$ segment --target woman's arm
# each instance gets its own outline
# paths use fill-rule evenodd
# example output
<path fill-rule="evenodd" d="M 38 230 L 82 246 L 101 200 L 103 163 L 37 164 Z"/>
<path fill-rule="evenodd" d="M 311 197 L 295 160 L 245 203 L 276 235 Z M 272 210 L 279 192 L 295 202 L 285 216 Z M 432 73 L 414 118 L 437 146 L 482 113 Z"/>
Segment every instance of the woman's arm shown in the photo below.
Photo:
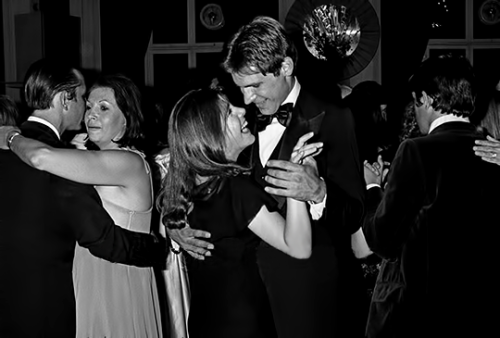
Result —
<path fill-rule="evenodd" d="M 301 259 L 310 258 L 312 250 L 311 225 L 306 203 L 289 198 L 287 198 L 287 212 L 286 221 L 276 212 L 269 212 L 266 206 L 264 205 L 249 225 L 249 229 L 265 241 L 274 247 L 293 257 Z"/>
<path fill-rule="evenodd" d="M 92 151 L 72 149 L 63 149 L 51 147 L 42 142 L 19 135 L 14 138 L 11 144 L 11 150 L 24 162 L 33 167 L 70 180 L 86 184 L 99 185 L 126 186 L 137 176 L 133 174 L 141 171 L 145 173 L 143 161 L 139 155 L 126 151 L 114 150 Z"/>
<path fill-rule="evenodd" d="M 301 259 L 310 258 L 312 251 L 312 241 L 310 216 L 308 211 L 308 207 L 305 202 L 288 197 L 287 200 L 287 213 L 285 221 L 281 215 L 276 212 L 269 212 L 266 206 L 264 205 L 249 225 L 249 229 L 265 241 L 274 247 L 293 257 Z M 291 154 L 290 162 L 302 164 L 305 161 L 317 171 L 316 164 L 313 158 L 321 152 L 323 144 L 320 142 L 309 144 L 306 143 L 315 133 L 309 132 L 300 137 Z"/>

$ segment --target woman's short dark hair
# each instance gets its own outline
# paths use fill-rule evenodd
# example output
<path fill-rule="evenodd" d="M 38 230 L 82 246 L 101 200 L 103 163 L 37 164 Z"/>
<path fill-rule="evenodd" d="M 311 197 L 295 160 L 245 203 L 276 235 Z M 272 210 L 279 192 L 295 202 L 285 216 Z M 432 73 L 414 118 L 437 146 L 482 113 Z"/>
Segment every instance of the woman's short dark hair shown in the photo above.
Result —
<path fill-rule="evenodd" d="M 124 135 L 118 140 L 113 141 L 121 147 L 132 146 L 140 149 L 143 148 L 143 142 L 145 138 L 143 130 L 144 120 L 144 116 L 142 112 L 141 99 L 141 93 L 139 89 L 131 79 L 121 74 L 109 74 L 101 77 L 93 84 L 88 92 L 98 88 L 108 88 L 113 91 L 117 105 L 123 114 L 126 120 L 126 129 Z"/>
<path fill-rule="evenodd" d="M 77 70 L 69 65 L 59 60 L 48 59 L 46 58 L 37 61 L 31 65 L 27 72 L 24 84 L 24 98 L 28 108 L 35 110 L 44 110 L 50 108 L 55 95 L 60 92 L 67 92 L 69 100 L 75 99 L 76 89 L 84 83 L 83 77 L 79 74 Z"/>

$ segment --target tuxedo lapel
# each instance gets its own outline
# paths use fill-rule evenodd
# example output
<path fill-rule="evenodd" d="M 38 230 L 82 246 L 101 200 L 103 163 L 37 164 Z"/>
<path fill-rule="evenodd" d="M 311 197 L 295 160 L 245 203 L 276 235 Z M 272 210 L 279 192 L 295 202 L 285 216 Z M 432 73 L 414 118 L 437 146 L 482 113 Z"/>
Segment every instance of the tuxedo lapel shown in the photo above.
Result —
<path fill-rule="evenodd" d="M 293 150 L 293 148 L 297 142 L 300 137 L 307 132 L 308 123 L 297 111 L 294 107 L 290 124 L 285 130 L 279 142 L 270 157 L 270 160 L 276 159 L 289 161 Z M 281 196 L 272 195 L 277 201 L 280 210 L 285 210 L 286 198 Z M 267 168 L 263 170 L 265 174 Z"/>
<path fill-rule="evenodd" d="M 292 153 L 293 148 L 296 144 L 297 140 L 304 134 L 307 133 L 308 125 L 307 120 L 305 120 L 299 112 L 294 108 L 291 119 L 290 124 L 285 130 L 280 141 L 275 149 L 272 154 L 270 159 L 289 160 Z"/>
<path fill-rule="evenodd" d="M 303 109 L 303 103 L 301 104 L 300 94 L 293 111 L 291 120 L 289 125 L 285 130 L 280 140 L 270 156 L 269 160 L 290 160 L 293 149 L 300 137 L 309 132 L 312 131 L 317 135 L 320 129 L 325 114 L 324 110 L 315 116 L 314 112 L 307 114 L 306 110 Z M 260 160 L 258 134 L 255 130 L 255 135 L 257 135 L 257 139 L 253 147 L 251 158 L 251 162 L 254 166 L 253 170 L 255 180 L 263 187 L 268 186 L 267 182 L 264 179 L 268 167 L 263 167 Z M 284 197 L 272 195 L 278 202 L 280 209 L 285 204 L 286 200 Z"/>
<path fill-rule="evenodd" d="M 252 148 L 251 157 L 251 162 L 253 165 L 253 173 L 255 181 L 261 185 L 263 187 L 264 187 L 268 185 L 264 178 L 266 171 L 262 165 L 260 158 L 259 149 L 260 149 L 259 144 L 258 134 L 256 131 L 255 136 L 256 134 L 256 140 Z"/>
<path fill-rule="evenodd" d="M 64 146 L 63 142 L 59 140 L 57 136 L 52 129 L 42 123 L 30 121 L 27 121 L 22 124 L 20 128 L 24 136 L 38 140 L 51 146 L 57 148 L 63 148 Z"/>
<path fill-rule="evenodd" d="M 300 137 L 309 132 L 313 131 L 316 136 L 319 132 L 325 113 L 324 111 L 323 111 L 316 115 L 310 113 L 308 117 L 307 111 L 303 109 L 299 94 L 299 97 L 293 111 L 290 124 L 286 129 L 279 143 L 272 154 L 270 159 L 289 160 L 291 156 L 293 149 Z"/>

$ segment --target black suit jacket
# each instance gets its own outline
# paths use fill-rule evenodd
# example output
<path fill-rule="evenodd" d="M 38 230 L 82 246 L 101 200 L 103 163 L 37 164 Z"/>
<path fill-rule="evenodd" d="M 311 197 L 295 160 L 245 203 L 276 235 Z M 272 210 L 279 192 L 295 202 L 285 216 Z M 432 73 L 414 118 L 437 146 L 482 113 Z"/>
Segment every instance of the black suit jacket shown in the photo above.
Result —
<path fill-rule="evenodd" d="M 487 336 L 490 329 L 497 326 L 493 317 L 498 317 L 498 310 L 491 311 L 490 306 L 498 304 L 497 249 L 497 237 L 500 182 L 500 167 L 483 161 L 473 153 L 474 140 L 481 137 L 472 124 L 461 122 L 449 122 L 439 126 L 427 136 L 408 140 L 401 144 L 391 167 L 385 191 L 382 195 L 379 188 L 370 189 L 367 199 L 367 214 L 363 228 L 368 244 L 373 251 L 386 259 L 375 287 L 367 330 L 368 337 L 424 337 Z"/>
<path fill-rule="evenodd" d="M 327 195 L 326 208 L 321 219 L 314 223 L 313 234 L 315 243 L 334 243 L 341 255 L 351 255 L 350 235 L 359 229 L 362 219 L 364 192 L 364 183 L 357 149 L 353 118 L 349 109 L 339 105 L 321 100 L 302 88 L 296 101 L 290 123 L 270 158 L 271 159 L 289 160 L 293 149 L 299 138 L 308 132 L 315 131 L 315 136 L 308 143 L 322 141 L 324 144 L 322 153 L 316 157 L 318 165 L 319 175 L 325 180 L 327 187 Z M 259 145 L 257 140 L 253 148 L 252 158 L 255 179 L 264 186 L 268 185 L 263 179 L 266 169 L 261 166 L 259 155 Z M 285 198 L 274 196 L 282 206 L 286 206 Z"/>
<path fill-rule="evenodd" d="M 73 337 L 75 333 L 75 303 L 72 278 L 73 255 L 76 243 L 88 249 L 94 255 L 110 261 L 148 267 L 165 256 L 164 245 L 150 235 L 130 232 L 117 226 L 103 208 L 96 190 L 91 186 L 75 183 L 25 165 L 13 152 L 0 150 L 0 337 Z M 40 140 L 55 147 L 62 147 L 61 143 L 47 126 L 34 122 L 27 122 L 21 126 L 23 135 Z"/>
<path fill-rule="evenodd" d="M 356 337 L 353 331 L 357 327 L 363 328 L 364 318 L 356 313 L 361 308 L 360 299 L 363 295 L 361 265 L 356 261 L 351 248 L 351 234 L 361 226 L 363 208 L 364 186 L 354 130 L 354 122 L 350 110 L 345 107 L 320 100 L 302 88 L 297 99 L 290 122 L 270 159 L 289 160 L 293 148 L 301 136 L 310 131 L 315 131 L 315 137 L 309 142 L 320 141 L 324 143 L 322 153 L 316 157 L 319 174 L 326 182 L 327 190 L 326 207 L 321 218 L 312 224 L 313 247 L 311 257 L 306 260 L 294 259 L 263 243 L 258 249 L 258 262 L 262 276 L 270 297 L 274 318 L 279 336 L 288 337 L 332 337 L 336 331 L 340 337 Z M 264 186 L 267 184 L 263 179 L 266 169 L 261 166 L 259 155 L 259 143 L 255 142 L 252 159 L 255 179 Z M 286 205 L 285 198 L 275 196 L 281 206 L 281 214 L 286 217 Z"/>

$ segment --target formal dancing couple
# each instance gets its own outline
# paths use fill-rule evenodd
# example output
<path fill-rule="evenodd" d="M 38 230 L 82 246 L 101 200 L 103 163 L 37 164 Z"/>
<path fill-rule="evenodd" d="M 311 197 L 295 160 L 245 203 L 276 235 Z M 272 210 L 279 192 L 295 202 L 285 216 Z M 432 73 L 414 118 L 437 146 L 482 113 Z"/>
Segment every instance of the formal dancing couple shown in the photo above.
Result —
<path fill-rule="evenodd" d="M 85 82 L 81 72 L 61 62 L 43 59 L 34 63 L 28 71 L 24 87 L 24 97 L 33 114 L 19 127 L 4 127 L 0 132 L 0 148 L 9 150 L 0 150 L 0 215 L 1 236 L 0 243 L 2 274 L 0 281 L 0 337 L 122 337 L 162 337 L 161 317 L 157 286 L 152 266 L 165 261 L 168 250 L 164 240 L 150 234 L 153 194 L 150 169 L 140 148 L 144 135 L 139 90 L 131 80 L 121 75 L 104 75 L 92 85 L 87 96 Z M 77 142 L 79 149 L 69 149 L 63 138 L 63 132 L 80 129 L 83 118 L 87 131 L 87 139 L 97 151 L 84 150 L 84 145 Z"/>
<path fill-rule="evenodd" d="M 352 117 L 349 110 L 337 104 L 321 100 L 302 87 L 296 76 L 297 52 L 293 43 L 280 24 L 272 18 L 259 17 L 240 29 L 229 42 L 223 66 L 241 92 L 249 112 L 232 104 L 237 100 L 214 89 L 203 89 L 190 92 L 179 101 L 170 116 L 169 131 L 170 162 L 163 193 L 163 222 L 170 236 L 194 256 L 187 259 L 187 268 L 191 290 L 191 304 L 188 323 L 189 337 L 355 337 L 356 328 L 362 338 L 364 322 L 355 323 L 363 301 L 362 276 L 351 249 L 351 235 L 360 228 L 364 188 L 361 165 L 358 158 Z M 249 124 L 245 114 L 255 114 L 252 108 L 258 109 L 256 124 Z M 205 250 L 200 243 L 203 238 L 213 250 Z M 288 112 L 281 111 L 287 105 Z"/>

